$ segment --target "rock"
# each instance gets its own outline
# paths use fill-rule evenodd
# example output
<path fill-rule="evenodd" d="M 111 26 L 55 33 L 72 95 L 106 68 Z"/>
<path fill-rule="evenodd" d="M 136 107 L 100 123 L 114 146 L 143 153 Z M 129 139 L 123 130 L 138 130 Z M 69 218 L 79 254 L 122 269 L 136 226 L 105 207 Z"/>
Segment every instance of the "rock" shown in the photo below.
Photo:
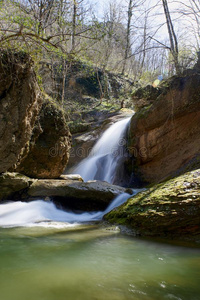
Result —
<path fill-rule="evenodd" d="M 0 90 L 0 173 L 7 171 L 15 165 L 19 164 L 26 149 L 29 148 L 29 142 L 35 123 L 35 121 L 41 107 L 42 100 L 41 99 L 39 86 L 38 86 L 35 73 L 33 69 L 33 61 L 29 55 L 21 52 L 17 53 L 11 52 L 7 50 L 0 50 L 0 83 L 1 81 Z"/>
<path fill-rule="evenodd" d="M 71 180 L 83 182 L 84 181 L 82 177 L 78 174 L 70 174 L 66 175 L 62 175 L 61 174 L 60 179 L 68 180 Z"/>
<path fill-rule="evenodd" d="M 15 193 L 22 191 L 28 188 L 33 181 L 29 178 L 21 174 L 7 172 L 0 175 L 0 200 L 11 200 L 13 197 Z"/>
<path fill-rule="evenodd" d="M 71 136 L 67 125 L 65 119 L 63 111 L 50 100 L 44 100 L 44 95 L 41 94 L 33 68 L 33 61 L 29 55 L 21 52 L 17 53 L 2 50 L 0 53 L 0 82 L 1 80 L 0 92 L 0 173 L 7 171 L 13 171 L 22 173 L 28 176 L 42 178 L 57 178 L 63 173 L 69 158 L 69 152 L 71 144 Z"/>
<path fill-rule="evenodd" d="M 160 182 L 169 176 L 174 176 L 196 168 L 200 163 L 200 133 L 199 129 L 200 115 L 200 74 L 193 72 L 193 74 L 184 77 L 174 77 L 162 83 L 162 94 L 153 102 L 151 106 L 141 110 L 134 115 L 131 120 L 129 134 L 129 143 L 128 145 L 129 151 L 133 158 L 132 162 L 134 166 L 133 172 L 138 179 L 143 183 L 155 183 Z"/>
<path fill-rule="evenodd" d="M 27 193 L 29 197 L 33 198 L 37 198 L 50 197 L 54 201 L 69 209 L 73 209 L 85 211 L 93 211 L 104 210 L 115 197 L 120 194 L 126 192 L 126 189 L 122 188 L 118 186 L 112 185 L 105 182 L 98 181 L 80 182 L 72 180 L 36 180 L 30 187 Z"/>
<path fill-rule="evenodd" d="M 134 105 L 135 110 L 137 111 L 145 107 L 149 107 L 156 99 L 162 92 L 162 91 L 159 87 L 155 88 L 151 85 L 147 85 L 146 87 L 140 88 L 135 91 L 132 95 L 132 98 Z"/>
<path fill-rule="evenodd" d="M 121 75 L 109 72 L 103 69 L 98 68 L 87 63 L 79 60 L 70 58 L 70 60 L 66 62 L 66 67 L 68 71 L 66 75 L 65 88 L 65 99 L 75 96 L 77 97 L 85 95 L 102 99 L 103 98 L 109 98 L 111 97 L 118 98 L 122 95 L 124 96 L 129 95 L 131 90 L 134 83 L 129 77 L 129 79 Z M 63 73 L 61 68 L 62 68 L 63 61 L 58 58 L 53 65 L 45 60 L 44 61 L 40 61 L 41 67 L 39 71 L 42 78 L 44 88 L 47 93 L 53 97 L 62 95 L 62 88 L 63 80 L 62 75 Z M 54 76 L 52 79 L 52 72 L 53 71 Z"/>
<path fill-rule="evenodd" d="M 67 164 L 69 158 L 69 154 L 71 146 L 71 135 L 67 126 L 63 111 L 55 104 L 47 100 L 43 104 L 40 113 L 37 125 L 34 129 L 33 134 L 31 138 L 30 145 L 30 151 L 24 157 L 21 163 L 16 169 L 16 171 L 24 174 L 31 177 L 40 178 L 58 178 L 63 172 Z"/>
<path fill-rule="evenodd" d="M 193 240 L 200 240 L 200 169 L 192 171 L 163 183 L 156 185 L 144 191 L 129 199 L 126 203 L 107 214 L 104 218 L 110 222 L 126 225 L 134 229 L 137 234 L 144 236 L 157 236 L 171 238 Z"/>
<path fill-rule="evenodd" d="M 95 211 L 104 210 L 114 198 L 118 195 L 126 192 L 132 194 L 132 190 L 127 189 L 99 181 L 81 182 L 82 178 L 78 175 L 62 175 L 60 179 L 32 179 L 21 174 L 12 172 L 12 173 L 7 172 L 0 175 L 0 200 L 21 200 L 23 201 L 39 199 L 52 200 L 59 205 L 63 206 L 65 208 L 86 211 Z"/>

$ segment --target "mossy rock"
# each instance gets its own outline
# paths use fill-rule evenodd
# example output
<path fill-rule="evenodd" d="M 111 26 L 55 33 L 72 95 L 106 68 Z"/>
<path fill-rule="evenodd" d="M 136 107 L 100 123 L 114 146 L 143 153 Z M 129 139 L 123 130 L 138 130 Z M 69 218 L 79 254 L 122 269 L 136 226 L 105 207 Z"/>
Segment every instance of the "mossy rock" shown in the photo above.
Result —
<path fill-rule="evenodd" d="M 158 87 L 155 88 L 151 85 L 147 85 L 146 87 L 142 87 L 138 89 L 133 93 L 132 94 L 132 98 L 134 105 L 135 111 L 139 111 L 139 113 L 142 109 L 142 111 L 148 109 L 152 104 L 162 93 L 162 89 L 161 89 Z"/>
<path fill-rule="evenodd" d="M 68 125 L 71 133 L 73 134 L 85 132 L 91 129 L 91 124 L 89 123 L 76 122 L 71 121 L 67 123 L 69 124 Z"/>
<path fill-rule="evenodd" d="M 161 94 L 162 90 L 159 88 L 155 88 L 151 85 L 147 85 L 146 87 L 142 87 L 136 90 L 132 95 L 133 98 L 140 99 L 142 98 L 148 100 L 154 100 Z"/>
<path fill-rule="evenodd" d="M 105 216 L 105 219 L 112 223 L 116 223 L 129 226 L 136 231 L 139 235 L 146 236 L 158 236 L 172 238 L 170 237 L 186 238 L 192 240 L 200 239 L 200 169 L 192 171 L 178 177 L 156 185 L 144 191 L 129 199 L 125 204 L 114 210 Z"/>

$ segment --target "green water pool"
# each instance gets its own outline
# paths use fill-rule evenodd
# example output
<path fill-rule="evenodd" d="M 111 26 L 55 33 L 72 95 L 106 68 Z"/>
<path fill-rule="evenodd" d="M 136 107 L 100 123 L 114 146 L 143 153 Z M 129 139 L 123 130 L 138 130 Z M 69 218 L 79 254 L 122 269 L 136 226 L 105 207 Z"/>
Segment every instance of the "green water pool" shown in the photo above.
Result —
<path fill-rule="evenodd" d="M 91 300 L 123 300 L 127 299 L 158 300 L 173 299 L 200 300 L 200 249 L 176 246 L 139 239 L 123 234 L 116 228 L 108 228 L 102 225 L 86 225 L 67 228 L 44 228 L 40 227 L 26 228 L 0 228 L 0 300 Z"/>

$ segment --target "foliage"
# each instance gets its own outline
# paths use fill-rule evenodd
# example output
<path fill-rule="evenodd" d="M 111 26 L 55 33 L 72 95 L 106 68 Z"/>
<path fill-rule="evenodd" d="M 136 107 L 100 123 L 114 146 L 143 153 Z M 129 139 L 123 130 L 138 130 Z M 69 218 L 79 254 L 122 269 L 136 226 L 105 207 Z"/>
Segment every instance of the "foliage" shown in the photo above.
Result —
<path fill-rule="evenodd" d="M 60 97 L 63 101 L 65 83 L 68 79 L 67 74 L 70 70 L 69 61 L 85 61 L 88 67 L 80 70 L 85 73 L 85 80 L 90 85 L 100 83 L 95 73 L 91 83 L 91 72 L 97 73 L 98 67 L 105 74 L 105 70 L 116 73 L 122 73 L 142 85 L 151 84 L 161 74 L 167 77 L 175 73 L 173 55 L 165 34 L 158 34 L 163 27 L 159 22 L 151 22 L 159 15 L 164 16 L 163 3 L 168 4 L 168 20 L 174 35 L 178 25 L 173 19 L 173 13 L 170 9 L 170 3 L 161 0 L 157 6 L 144 1 L 128 1 L 124 4 L 117 1 L 108 0 L 105 12 L 100 15 L 88 4 L 87 0 L 40 0 L 36 1 L 30 0 L 5 0 L 0 2 L 0 47 L 29 52 L 36 64 L 39 81 L 42 85 L 41 65 L 48 64 L 52 72 L 51 76 L 55 79 L 55 75 L 59 73 L 62 80 L 62 89 Z M 182 30 L 179 36 L 176 35 L 178 62 L 181 72 L 195 63 L 196 56 L 195 51 L 198 47 L 198 41 L 192 38 L 189 45 L 185 39 L 186 32 Z M 191 5 L 187 7 L 184 3 L 180 3 L 179 15 L 189 15 L 190 21 L 194 16 L 194 12 L 199 15 L 198 6 Z M 190 32 L 195 38 L 197 33 Z M 200 22 L 195 21 L 198 27 Z M 106 77 L 104 83 L 106 87 Z"/>

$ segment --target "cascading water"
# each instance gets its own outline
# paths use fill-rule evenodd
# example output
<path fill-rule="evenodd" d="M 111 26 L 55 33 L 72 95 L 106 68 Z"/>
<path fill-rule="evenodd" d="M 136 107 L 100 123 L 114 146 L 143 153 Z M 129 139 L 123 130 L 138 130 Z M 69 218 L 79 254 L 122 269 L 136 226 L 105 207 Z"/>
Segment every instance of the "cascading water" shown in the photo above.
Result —
<path fill-rule="evenodd" d="M 60 227 L 72 226 L 72 224 L 78 224 L 83 222 L 98 221 L 102 219 L 104 215 L 116 207 L 124 203 L 130 196 L 130 194 L 124 193 L 115 198 L 105 211 L 94 212 L 90 213 L 86 212 L 80 213 L 76 213 L 69 211 L 64 211 L 59 209 L 51 202 L 41 200 L 33 201 L 28 203 L 24 202 L 12 202 L 0 205 L 0 226 L 3 227 L 29 226 Z M 116 170 L 120 165 L 120 161 L 124 159 L 125 134 L 130 118 L 126 118 L 114 124 L 108 129 L 105 132 L 92 150 L 89 156 L 78 165 L 73 171 L 73 173 L 78 173 L 83 177 L 85 181 L 94 179 L 103 180 L 111 183 L 115 183 Z M 138 191 L 134 189 L 134 194 Z"/>
<path fill-rule="evenodd" d="M 52 202 L 48 202 L 41 200 L 33 201 L 28 203 L 24 202 L 12 202 L 5 204 L 0 204 L 0 226 L 3 227 L 34 226 L 49 227 L 67 227 L 73 224 L 77 225 L 83 222 L 100 221 L 103 217 L 103 216 L 114 208 L 124 203 L 130 196 L 127 192 L 116 197 L 108 207 L 105 211 L 93 212 L 92 213 L 84 212 L 79 214 L 69 211 L 64 211 L 57 208 Z"/>
<path fill-rule="evenodd" d="M 85 181 L 92 180 L 99 180 L 106 181 L 110 183 L 116 183 L 116 179 L 117 173 L 116 171 L 120 163 L 123 159 L 125 154 L 124 147 L 126 141 L 124 137 L 126 132 L 127 126 L 131 118 L 127 118 L 122 120 L 115 123 L 104 132 L 102 136 L 97 143 L 96 143 L 88 157 L 81 162 L 74 169 L 73 167 L 72 173 L 81 175 Z"/>

